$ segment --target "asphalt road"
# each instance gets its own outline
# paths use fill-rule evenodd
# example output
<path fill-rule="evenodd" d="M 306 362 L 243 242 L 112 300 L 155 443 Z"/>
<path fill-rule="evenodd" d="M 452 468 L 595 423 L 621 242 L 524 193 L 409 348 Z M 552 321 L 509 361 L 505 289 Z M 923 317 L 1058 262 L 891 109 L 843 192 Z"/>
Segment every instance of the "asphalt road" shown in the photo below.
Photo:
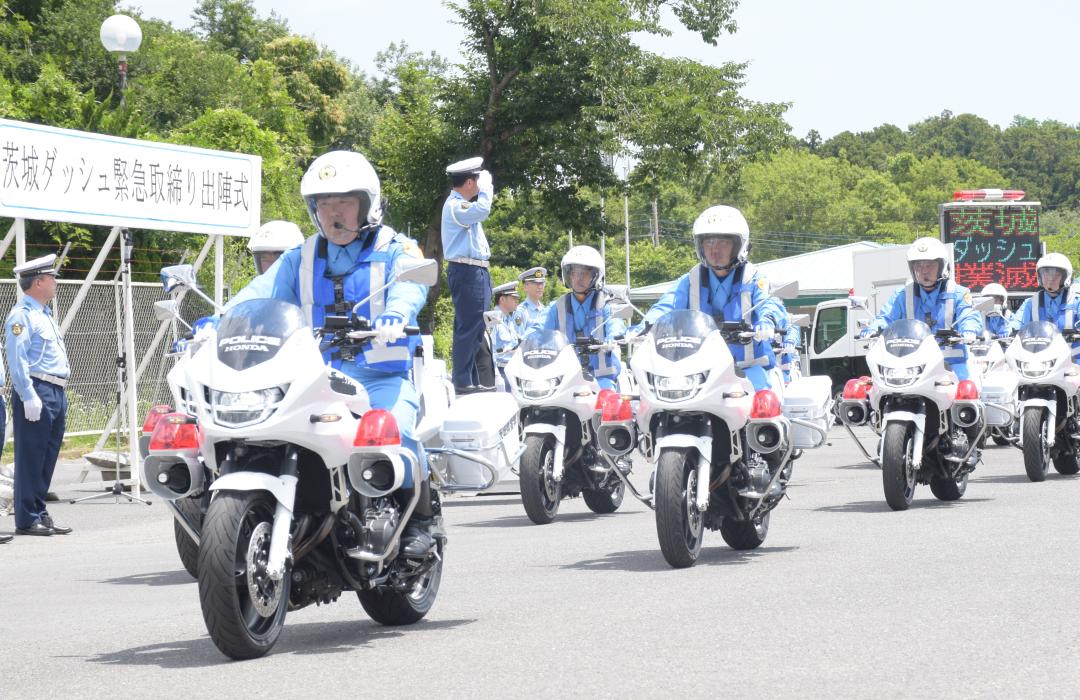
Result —
<path fill-rule="evenodd" d="M 809 696 L 1060 697 L 1080 695 L 1078 577 L 1080 478 L 1052 475 L 1042 484 L 1028 483 L 1016 448 L 990 448 L 961 502 L 940 503 L 922 486 L 910 511 L 893 514 L 884 503 L 879 470 L 861 460 L 846 434 L 834 427 L 831 445 L 806 454 L 796 465 L 789 499 L 774 512 L 767 542 L 752 553 L 730 550 L 717 533 L 708 533 L 697 567 L 671 570 L 659 553 L 652 512 L 633 501 L 609 517 L 592 515 L 579 498 L 565 503 L 554 525 L 531 526 L 517 497 L 456 498 L 446 504 L 449 546 L 440 597 L 427 619 L 410 628 L 382 628 L 368 619 L 353 596 L 291 614 L 273 654 L 255 661 L 232 662 L 222 657 L 205 633 L 195 584 L 179 566 L 167 509 L 105 502 L 50 507 L 55 519 L 76 529 L 69 537 L 21 538 L 0 547 L 0 697 L 148 697 L 291 695 L 478 696 Z M 649 473 L 642 464 L 635 477 L 644 483 Z M 12 529 L 11 517 L 0 521 L 0 532 Z"/>

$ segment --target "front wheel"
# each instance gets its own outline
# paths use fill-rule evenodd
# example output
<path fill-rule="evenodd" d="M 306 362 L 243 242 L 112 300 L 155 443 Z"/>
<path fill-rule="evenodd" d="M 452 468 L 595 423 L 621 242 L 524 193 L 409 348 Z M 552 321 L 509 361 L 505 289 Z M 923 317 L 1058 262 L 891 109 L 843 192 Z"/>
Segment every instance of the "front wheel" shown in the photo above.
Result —
<path fill-rule="evenodd" d="M 388 587 L 381 587 L 357 592 L 361 605 L 370 617 L 380 624 L 387 626 L 399 626 L 412 624 L 422 619 L 433 606 L 440 587 L 443 561 L 441 555 L 431 569 L 417 577 L 408 591 L 401 591 Z"/>
<path fill-rule="evenodd" d="M 243 492 L 221 491 L 211 502 L 205 520 L 198 560 L 200 602 L 207 629 L 215 645 L 227 656 L 240 660 L 263 656 L 274 646 L 283 628 L 289 596 L 290 575 L 288 569 L 280 581 L 275 581 L 266 574 L 275 506 L 275 499 L 265 491 Z"/>
<path fill-rule="evenodd" d="M 907 423 L 894 422 L 887 424 L 883 438 L 882 451 L 882 473 L 885 498 L 890 508 L 896 511 L 907 510 L 912 502 L 916 484 L 916 470 L 913 463 L 914 441 L 912 431 Z"/>
<path fill-rule="evenodd" d="M 551 436 L 530 434 L 526 438 L 526 448 L 520 460 L 520 486 L 523 505 L 530 520 L 536 524 L 547 524 L 552 522 L 559 509 L 561 497 L 561 486 L 554 480 L 553 473 L 554 456 L 557 444 Z"/>
<path fill-rule="evenodd" d="M 1046 408 L 1041 406 L 1030 406 L 1025 409 L 1022 420 L 1024 465 L 1029 480 L 1033 482 L 1041 482 L 1045 480 L 1049 469 L 1050 459 L 1050 450 L 1046 440 L 1046 423 L 1048 419 L 1048 412 Z"/>
<path fill-rule="evenodd" d="M 662 450 L 657 464 L 655 484 L 655 517 L 659 542 L 663 556 L 672 567 L 685 568 L 694 565 L 700 552 L 703 539 L 703 518 L 696 505 L 696 496 L 698 477 L 696 462 L 688 448 L 674 448 Z"/>

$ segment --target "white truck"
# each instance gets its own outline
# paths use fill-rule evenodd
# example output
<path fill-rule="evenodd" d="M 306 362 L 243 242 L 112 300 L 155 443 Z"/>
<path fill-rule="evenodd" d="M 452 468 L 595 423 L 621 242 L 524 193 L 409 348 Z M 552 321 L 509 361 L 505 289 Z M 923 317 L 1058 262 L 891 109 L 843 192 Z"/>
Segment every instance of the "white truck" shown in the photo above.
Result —
<path fill-rule="evenodd" d="M 832 381 L 834 394 L 842 390 L 845 383 L 850 378 L 869 374 L 865 358 L 869 341 L 857 338 L 861 328 L 858 321 L 869 322 L 896 289 L 903 286 L 910 278 L 906 257 L 908 245 L 854 251 L 851 260 L 853 271 L 853 296 L 867 297 L 866 309 L 854 308 L 849 298 L 830 300 L 817 304 L 811 326 L 806 355 L 809 362 L 809 374 L 817 376 L 828 375 Z"/>

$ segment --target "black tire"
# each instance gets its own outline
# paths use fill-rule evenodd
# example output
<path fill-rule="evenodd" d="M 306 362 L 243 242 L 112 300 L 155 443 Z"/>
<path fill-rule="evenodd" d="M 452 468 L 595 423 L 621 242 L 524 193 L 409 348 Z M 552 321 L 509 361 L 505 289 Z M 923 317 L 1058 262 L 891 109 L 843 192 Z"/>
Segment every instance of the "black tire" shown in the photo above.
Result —
<path fill-rule="evenodd" d="M 1075 454 L 1063 454 L 1053 458 L 1053 464 L 1055 469 L 1059 474 L 1066 475 L 1074 475 L 1080 472 L 1080 458 Z"/>
<path fill-rule="evenodd" d="M 697 466 L 689 448 L 670 448 L 662 451 L 657 462 L 654 499 L 657 533 L 662 553 L 666 561 L 674 568 L 685 568 L 694 565 L 700 552 L 703 539 L 703 515 L 696 509 L 695 496 L 697 481 Z"/>
<path fill-rule="evenodd" d="M 412 590 L 407 593 L 384 587 L 357 592 L 360 603 L 369 616 L 378 623 L 387 626 L 395 626 L 410 625 L 424 618 L 435 602 L 440 587 L 443 561 L 439 559 L 433 568 L 418 580 Z"/>
<path fill-rule="evenodd" d="M 755 523 L 751 521 L 737 521 L 731 518 L 723 518 L 720 530 L 724 541 L 732 548 L 738 550 L 749 550 L 757 548 L 765 541 L 769 527 L 771 512 L 768 512 Z"/>
<path fill-rule="evenodd" d="M 552 474 L 556 442 L 551 437 L 533 434 L 526 437 L 526 448 L 520 460 L 519 477 L 522 501 L 529 519 L 534 523 L 539 525 L 551 523 L 558 511 L 561 499 L 561 486 L 553 481 Z"/>
<path fill-rule="evenodd" d="M 1040 482 L 1044 481 L 1048 473 L 1051 460 L 1049 447 L 1045 439 L 1045 424 L 1049 412 L 1042 406 L 1030 406 L 1025 409 L 1022 422 L 1024 466 L 1029 480 L 1033 482 Z"/>
<path fill-rule="evenodd" d="M 616 484 L 604 489 L 586 489 L 582 491 L 583 498 L 588 508 L 593 512 L 599 514 L 607 514 L 616 512 L 622 504 L 625 493 L 625 486 L 620 478 Z"/>
<path fill-rule="evenodd" d="M 999 446 L 1006 446 L 1011 444 L 1010 440 L 1007 437 L 1003 436 L 995 429 L 991 436 L 994 443 Z"/>
<path fill-rule="evenodd" d="M 883 437 L 882 456 L 882 474 L 885 499 L 892 510 L 899 511 L 908 509 L 912 501 L 917 482 L 916 471 L 912 465 L 914 441 L 910 427 L 907 423 L 894 422 L 888 424 Z"/>
<path fill-rule="evenodd" d="M 933 494 L 936 498 L 942 501 L 955 501 L 962 497 L 966 491 L 968 480 L 968 474 L 964 474 L 959 480 L 954 480 L 950 478 L 937 476 L 932 477 L 930 483 L 930 487 Z"/>
<path fill-rule="evenodd" d="M 205 519 L 198 559 L 200 603 L 207 629 L 212 640 L 225 655 L 238 660 L 256 658 L 264 655 L 274 646 L 283 628 L 289 597 L 290 571 L 286 571 L 281 581 L 276 584 L 263 576 L 276 502 L 270 494 L 264 491 L 248 492 L 220 491 L 212 501 Z M 251 595 L 251 587 L 257 587 L 262 595 L 255 601 Z M 248 553 L 254 549 L 255 565 L 250 565 Z"/>
<path fill-rule="evenodd" d="M 198 579 L 198 559 L 199 547 L 174 517 L 173 522 L 175 542 L 180 559 L 186 571 L 194 578 Z M 201 530 L 203 517 L 199 499 L 193 498 L 183 498 L 175 501 L 176 506 L 187 518 Z"/>

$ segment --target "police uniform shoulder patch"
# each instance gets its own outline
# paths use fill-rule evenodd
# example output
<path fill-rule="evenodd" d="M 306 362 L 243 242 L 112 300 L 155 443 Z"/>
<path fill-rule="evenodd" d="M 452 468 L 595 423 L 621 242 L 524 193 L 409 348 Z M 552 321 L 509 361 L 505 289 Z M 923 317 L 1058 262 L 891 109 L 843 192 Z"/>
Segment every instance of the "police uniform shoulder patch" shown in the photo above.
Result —
<path fill-rule="evenodd" d="M 415 240 L 411 239 L 405 239 L 403 242 L 403 250 L 406 255 L 417 258 L 423 258 L 423 254 L 419 246 Z"/>
<path fill-rule="evenodd" d="M 759 277 L 757 281 L 757 287 L 763 291 L 768 291 L 768 281 L 763 277 Z"/>
<path fill-rule="evenodd" d="M 23 332 L 24 326 L 19 323 L 12 323 L 11 326 L 11 331 L 13 335 L 18 336 Z"/>
<path fill-rule="evenodd" d="M 963 300 L 965 304 L 971 305 L 973 300 L 970 292 L 969 293 L 965 293 L 963 297 Z"/>
<path fill-rule="evenodd" d="M 460 209 L 464 211 L 468 209 L 472 206 L 472 202 L 466 201 L 462 201 L 459 205 Z"/>

